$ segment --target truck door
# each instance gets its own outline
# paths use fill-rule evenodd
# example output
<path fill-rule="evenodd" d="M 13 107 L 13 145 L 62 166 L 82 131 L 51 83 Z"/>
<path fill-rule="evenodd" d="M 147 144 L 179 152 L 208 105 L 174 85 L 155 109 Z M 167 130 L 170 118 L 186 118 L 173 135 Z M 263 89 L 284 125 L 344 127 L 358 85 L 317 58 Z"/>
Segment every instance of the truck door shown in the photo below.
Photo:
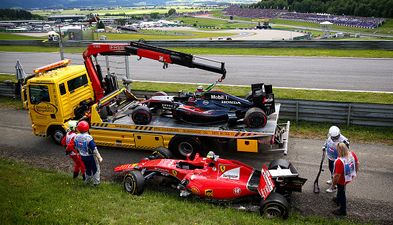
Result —
<path fill-rule="evenodd" d="M 52 84 L 37 84 L 31 83 L 33 84 L 28 85 L 27 93 L 28 101 L 28 106 L 29 112 L 33 127 L 33 132 L 37 135 L 41 135 L 46 136 L 47 126 L 56 121 L 56 113 L 58 112 L 58 108 L 56 103 L 57 99 L 55 95 L 54 88 Z"/>

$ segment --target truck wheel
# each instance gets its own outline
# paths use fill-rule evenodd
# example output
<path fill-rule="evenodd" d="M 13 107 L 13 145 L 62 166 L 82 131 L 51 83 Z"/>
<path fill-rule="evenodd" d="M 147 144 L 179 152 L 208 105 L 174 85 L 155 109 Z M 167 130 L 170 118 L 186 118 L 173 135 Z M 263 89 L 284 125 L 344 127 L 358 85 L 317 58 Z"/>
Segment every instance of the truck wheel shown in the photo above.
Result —
<path fill-rule="evenodd" d="M 146 125 L 150 123 L 152 118 L 152 115 L 149 108 L 148 107 L 144 105 L 141 105 L 137 107 L 133 111 L 131 116 L 134 123 L 138 125 Z"/>
<path fill-rule="evenodd" d="M 59 145 L 61 144 L 61 140 L 62 140 L 65 134 L 65 133 L 64 129 L 60 126 L 55 126 L 57 127 L 53 127 L 50 131 L 50 135 L 52 139 L 55 143 Z"/>
<path fill-rule="evenodd" d="M 245 123 L 247 127 L 254 128 L 258 128 L 263 127 L 266 125 L 267 121 L 267 117 L 265 113 L 262 109 L 255 107 L 248 109 L 245 115 L 244 119 L 244 123 Z"/>
<path fill-rule="evenodd" d="M 176 137 L 172 138 L 169 144 L 169 148 L 174 155 L 178 157 L 183 159 L 187 158 L 187 155 L 190 155 L 190 158 L 193 159 L 196 153 L 200 153 L 202 149 L 202 146 L 200 142 L 197 138 L 193 137 L 185 136 L 174 136 Z"/>
<path fill-rule="evenodd" d="M 144 190 L 144 186 L 145 180 L 143 176 L 140 171 L 136 170 L 133 170 L 131 171 L 125 175 L 123 182 L 123 186 L 125 191 L 133 195 L 140 195 L 142 194 Z"/>
<path fill-rule="evenodd" d="M 271 161 L 268 167 L 269 170 L 273 169 L 277 169 L 278 167 L 279 165 L 281 169 L 289 169 L 290 164 L 289 161 L 288 161 L 284 159 L 277 159 L 272 161 Z"/>
<path fill-rule="evenodd" d="M 162 147 L 158 147 L 153 153 L 154 158 L 159 159 L 168 159 L 172 158 L 172 154 L 171 151 L 166 148 Z"/>
<path fill-rule="evenodd" d="M 266 200 L 262 199 L 260 205 L 260 215 L 269 218 L 280 218 L 287 219 L 289 214 L 289 205 L 285 197 L 278 193 L 274 192 L 272 192 L 267 198 Z"/>

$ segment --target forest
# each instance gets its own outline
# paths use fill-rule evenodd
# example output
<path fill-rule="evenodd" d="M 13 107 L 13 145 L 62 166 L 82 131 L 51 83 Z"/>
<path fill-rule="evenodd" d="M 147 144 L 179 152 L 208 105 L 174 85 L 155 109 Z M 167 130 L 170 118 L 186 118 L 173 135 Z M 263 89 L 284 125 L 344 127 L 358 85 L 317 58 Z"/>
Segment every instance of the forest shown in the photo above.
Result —
<path fill-rule="evenodd" d="M 41 16 L 37 15 L 35 15 L 25 10 L 17 9 L 0 9 L 0 20 L 28 20 L 37 19 L 37 20 L 44 19 Z"/>
<path fill-rule="evenodd" d="M 393 18 L 393 0 L 263 0 L 259 2 L 248 6 L 252 8 L 273 9 L 285 9 L 291 11 L 307 13 L 327 13 L 337 15 L 349 15 L 353 16 L 374 17 Z"/>

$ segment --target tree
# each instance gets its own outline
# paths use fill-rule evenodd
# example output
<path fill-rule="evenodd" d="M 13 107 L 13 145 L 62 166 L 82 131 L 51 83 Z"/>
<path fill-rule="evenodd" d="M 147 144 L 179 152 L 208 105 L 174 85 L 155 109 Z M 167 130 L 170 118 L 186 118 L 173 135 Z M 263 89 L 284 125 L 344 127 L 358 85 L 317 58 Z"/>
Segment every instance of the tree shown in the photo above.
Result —
<path fill-rule="evenodd" d="M 122 18 L 117 19 L 115 20 L 118 25 L 124 26 L 126 23 L 126 19 Z"/>
<path fill-rule="evenodd" d="M 176 9 L 171 8 L 171 9 L 168 10 L 168 15 L 170 16 L 176 14 Z"/>
<path fill-rule="evenodd" d="M 99 29 L 105 29 L 105 26 L 103 22 L 101 21 L 100 20 L 97 24 L 96 28 Z"/>
<path fill-rule="evenodd" d="M 150 16 L 151 19 L 158 19 L 159 17 L 159 13 L 155 12 L 153 13 L 151 13 Z"/>

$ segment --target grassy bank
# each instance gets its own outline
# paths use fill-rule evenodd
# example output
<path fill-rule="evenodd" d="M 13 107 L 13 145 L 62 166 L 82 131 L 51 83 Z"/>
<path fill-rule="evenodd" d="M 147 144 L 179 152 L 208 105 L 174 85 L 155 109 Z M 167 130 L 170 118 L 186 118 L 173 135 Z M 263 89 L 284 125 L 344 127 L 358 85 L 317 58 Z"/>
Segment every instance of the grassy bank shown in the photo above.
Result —
<path fill-rule="evenodd" d="M 2 197 L 0 204 L 0 219 L 3 224 L 283 224 L 339 224 L 345 221 L 315 217 L 302 217 L 294 212 L 287 221 L 265 219 L 260 217 L 258 213 L 240 211 L 197 199 L 181 199 L 175 191 L 161 191 L 156 187 L 147 188 L 143 196 L 132 196 L 122 191 L 121 184 L 104 183 L 97 188 L 86 186 L 79 180 L 73 180 L 70 175 L 53 171 L 31 168 L 23 164 L 5 160 L 0 160 L 0 193 Z"/>
<path fill-rule="evenodd" d="M 391 104 L 393 104 L 393 94 L 387 93 L 377 93 L 355 92 L 346 91 L 346 92 L 339 91 L 313 90 L 306 90 L 282 88 L 274 88 L 274 93 L 276 98 L 285 99 L 313 100 L 318 101 L 348 102 L 359 103 Z M 132 83 L 132 90 L 143 91 L 149 91 L 153 92 L 158 91 L 170 92 L 187 91 L 194 92 L 197 85 L 193 84 L 165 83 L 155 82 L 139 82 L 137 81 Z M 250 86 L 235 86 L 218 85 L 214 88 L 242 97 L 245 96 L 250 92 Z M 0 82 L 7 80 L 17 81 L 14 74 L 0 74 Z M 205 88 L 209 85 L 203 85 Z"/>
<path fill-rule="evenodd" d="M 47 38 L 45 37 L 39 37 L 23 35 L 16 34 L 12 33 L 8 33 L 0 32 L 0 40 L 43 40 Z"/>
<path fill-rule="evenodd" d="M 293 56 L 316 57 L 344 57 L 367 58 L 393 58 L 393 51 L 381 50 L 364 50 L 342 49 L 320 49 L 298 48 L 182 48 L 179 47 L 175 48 L 169 48 L 178 51 L 198 55 L 246 55 L 269 56 Z M 30 46 L 0 46 L 0 51 L 7 52 L 59 52 L 59 47 Z M 63 49 L 67 53 L 81 53 L 87 48 L 83 47 L 67 47 Z"/>
<path fill-rule="evenodd" d="M 383 93 L 350 92 L 330 91 L 322 90 L 324 91 L 312 90 L 300 90 L 296 89 L 276 88 L 273 87 L 276 98 L 287 99 L 317 100 L 322 101 L 349 102 L 366 103 L 393 104 L 393 94 Z M 186 91 L 195 91 L 196 84 L 181 84 L 173 83 L 139 82 L 132 82 L 132 90 L 151 91 L 156 91 L 158 90 L 168 92 L 177 92 L 181 90 Z M 229 93 L 239 96 L 245 96 L 250 90 L 250 86 L 233 86 L 217 85 L 216 88 Z M 209 85 L 205 85 L 206 88 Z"/>
<path fill-rule="evenodd" d="M 154 30 L 143 30 L 137 33 L 108 33 L 102 34 L 106 36 L 108 40 L 137 40 L 141 39 L 148 40 L 174 40 L 191 39 L 204 38 L 206 39 L 233 35 L 233 33 L 215 32 L 207 32 L 185 31 L 176 31 Z M 96 36 L 100 36 L 101 33 L 96 33 Z"/>

